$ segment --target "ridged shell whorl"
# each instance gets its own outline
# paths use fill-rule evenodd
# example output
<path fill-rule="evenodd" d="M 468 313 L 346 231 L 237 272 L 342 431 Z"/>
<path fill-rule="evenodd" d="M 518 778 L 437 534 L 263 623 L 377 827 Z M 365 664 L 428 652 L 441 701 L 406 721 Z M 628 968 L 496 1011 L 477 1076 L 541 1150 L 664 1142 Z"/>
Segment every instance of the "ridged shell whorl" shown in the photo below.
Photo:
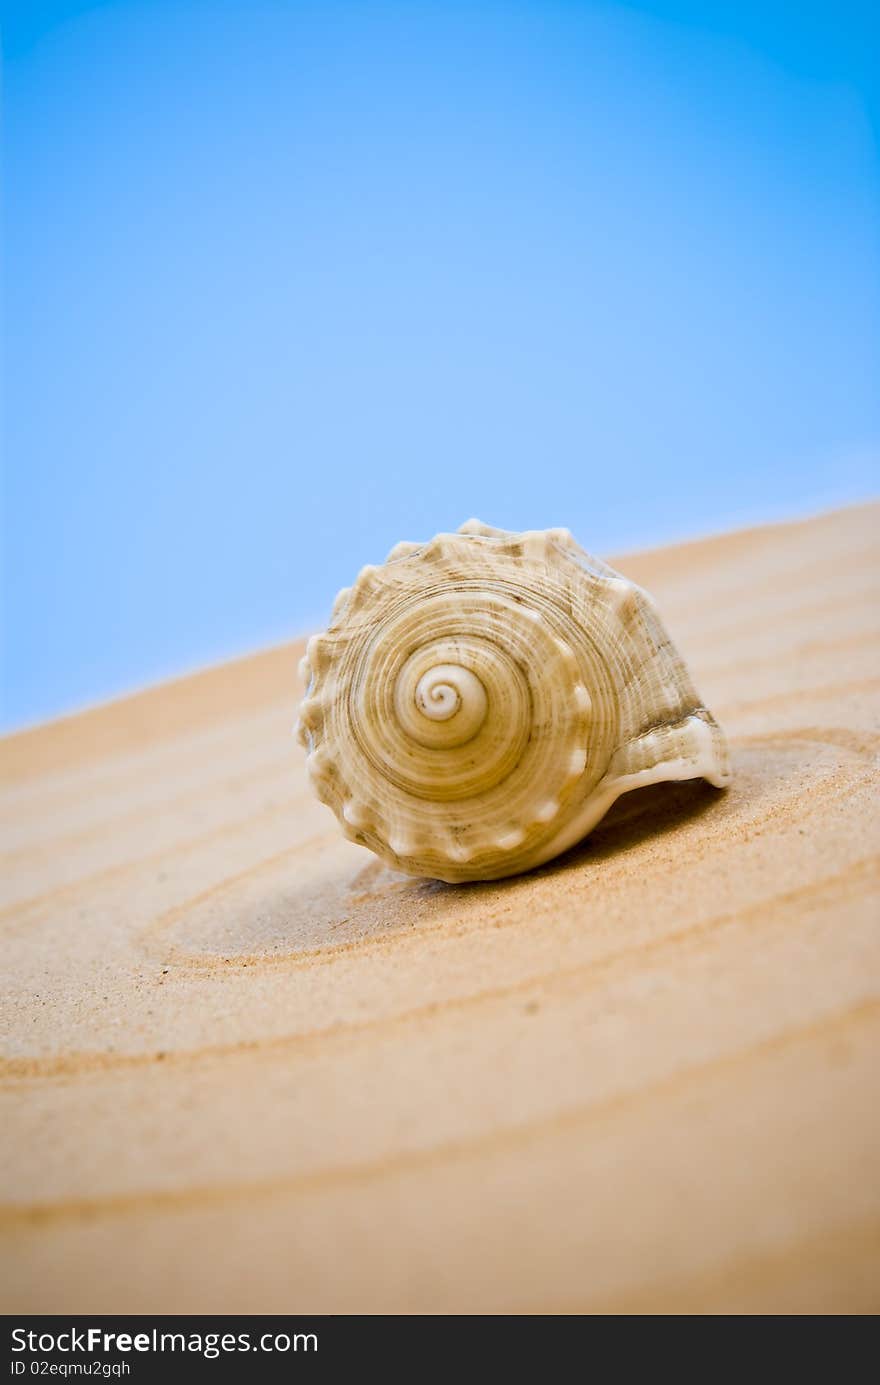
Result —
<path fill-rule="evenodd" d="M 550 859 L 586 835 L 621 792 L 658 780 L 704 777 L 720 787 L 730 780 L 723 734 L 697 695 L 646 594 L 581 549 L 566 530 L 509 533 L 471 521 L 457 534 L 440 534 L 428 544 L 399 544 L 381 567 L 363 568 L 353 587 L 339 593 L 327 633 L 311 638 L 302 667 L 308 689 L 297 724 L 315 791 L 334 810 L 349 838 L 369 847 L 397 869 L 451 881 L 495 878 L 521 872 Z"/>

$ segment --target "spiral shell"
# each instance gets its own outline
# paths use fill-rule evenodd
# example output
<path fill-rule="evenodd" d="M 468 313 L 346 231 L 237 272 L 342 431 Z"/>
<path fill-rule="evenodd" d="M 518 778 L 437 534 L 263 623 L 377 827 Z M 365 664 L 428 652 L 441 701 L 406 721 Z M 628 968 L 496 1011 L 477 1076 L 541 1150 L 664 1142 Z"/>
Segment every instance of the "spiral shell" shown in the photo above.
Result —
<path fill-rule="evenodd" d="M 621 793 L 656 781 L 703 777 L 720 788 L 730 782 L 725 736 L 701 701 L 647 594 L 579 547 L 567 530 L 510 533 L 471 520 L 456 534 L 440 534 L 426 544 L 398 544 L 382 566 L 368 567 L 337 598 L 327 632 L 310 639 L 301 669 L 308 688 L 297 727 L 317 796 L 334 810 L 347 837 L 370 848 L 396 869 L 453 882 L 509 876 L 548 861 L 587 834 Z"/>

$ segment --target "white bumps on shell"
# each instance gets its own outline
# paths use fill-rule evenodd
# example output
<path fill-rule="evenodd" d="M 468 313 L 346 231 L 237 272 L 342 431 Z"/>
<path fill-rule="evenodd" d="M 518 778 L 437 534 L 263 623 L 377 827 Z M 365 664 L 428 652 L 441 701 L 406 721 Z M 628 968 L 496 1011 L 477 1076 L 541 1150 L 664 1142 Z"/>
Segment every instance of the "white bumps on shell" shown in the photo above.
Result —
<path fill-rule="evenodd" d="M 579 547 L 567 529 L 510 533 L 470 519 L 457 534 L 440 534 L 425 544 L 399 543 L 382 566 L 369 566 L 337 597 L 327 632 L 310 639 L 300 671 L 307 690 L 297 723 L 315 793 L 336 812 L 344 832 L 402 871 L 453 881 L 500 878 L 550 860 L 586 835 L 621 793 L 653 782 L 701 777 L 722 788 L 730 779 L 724 734 L 702 703 L 647 594 Z"/>

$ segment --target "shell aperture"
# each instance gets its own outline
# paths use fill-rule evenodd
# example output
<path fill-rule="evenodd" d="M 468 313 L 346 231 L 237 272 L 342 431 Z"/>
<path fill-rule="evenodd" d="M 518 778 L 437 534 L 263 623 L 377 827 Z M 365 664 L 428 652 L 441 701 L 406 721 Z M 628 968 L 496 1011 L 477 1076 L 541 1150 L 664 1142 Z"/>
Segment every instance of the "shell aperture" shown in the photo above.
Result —
<path fill-rule="evenodd" d="M 398 544 L 382 567 L 369 567 L 337 598 L 328 631 L 311 639 L 302 665 L 308 686 L 297 726 L 314 789 L 335 812 L 345 833 L 401 870 L 451 881 L 496 878 L 524 871 L 556 856 L 587 833 L 622 792 L 658 780 L 703 777 L 720 787 L 730 780 L 724 736 L 698 697 L 646 593 L 584 552 L 564 529 L 513 534 L 471 521 L 457 534 L 441 534 L 426 545 Z"/>

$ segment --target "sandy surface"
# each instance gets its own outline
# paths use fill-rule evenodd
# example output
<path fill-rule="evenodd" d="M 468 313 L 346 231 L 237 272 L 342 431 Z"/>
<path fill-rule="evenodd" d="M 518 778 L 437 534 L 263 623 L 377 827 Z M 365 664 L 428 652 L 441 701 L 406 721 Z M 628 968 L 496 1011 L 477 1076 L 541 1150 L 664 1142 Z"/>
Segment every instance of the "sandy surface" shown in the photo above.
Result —
<path fill-rule="evenodd" d="M 399 877 L 341 838 L 328 811 L 310 798 L 292 728 L 297 648 L 268 652 L 4 742 L 3 845 L 2 1306 L 5 1311 L 859 1311 L 880 1309 L 880 942 L 877 789 L 880 506 L 619 559 L 622 569 L 653 592 L 706 700 L 731 735 L 736 782 L 725 795 L 696 784 L 648 790 L 623 800 L 587 842 L 538 874 L 485 886 L 446 886 Z"/>

